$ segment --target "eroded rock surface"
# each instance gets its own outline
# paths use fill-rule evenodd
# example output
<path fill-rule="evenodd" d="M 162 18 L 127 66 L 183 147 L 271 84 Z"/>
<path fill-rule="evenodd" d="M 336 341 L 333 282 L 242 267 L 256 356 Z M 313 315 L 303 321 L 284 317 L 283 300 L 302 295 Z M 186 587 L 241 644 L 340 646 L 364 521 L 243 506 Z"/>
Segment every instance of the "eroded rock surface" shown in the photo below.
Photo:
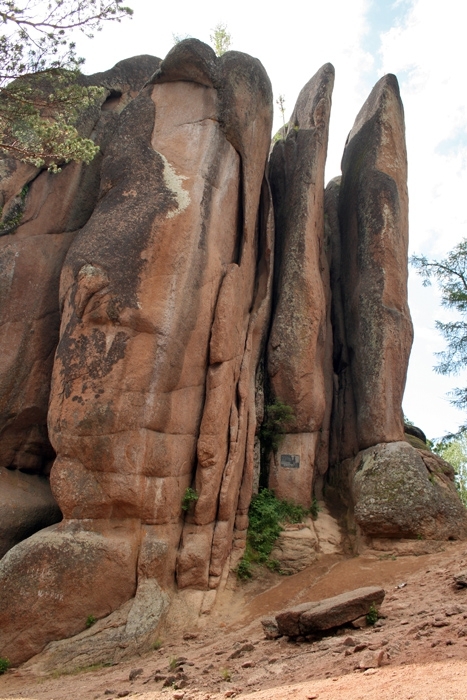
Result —
<path fill-rule="evenodd" d="M 110 613 L 152 581 L 168 591 L 173 588 L 175 569 L 179 588 L 216 589 L 236 536 L 244 541 L 253 474 L 253 444 L 256 428 L 254 385 L 256 368 L 269 314 L 272 267 L 272 214 L 264 175 L 272 116 L 271 85 L 259 61 L 232 51 L 218 59 L 210 48 L 194 39 L 177 44 L 140 94 L 122 111 L 113 137 L 106 144 L 97 203 L 87 224 L 77 233 L 62 269 L 60 295 L 62 314 L 60 340 L 55 357 L 49 419 L 50 438 L 57 455 L 51 474 L 52 489 L 65 518 L 61 526 L 34 537 L 34 567 L 27 565 L 33 545 L 22 543 L 1 563 L 0 582 L 5 608 L 0 614 L 1 650 L 15 663 L 39 651 L 50 640 L 63 638 L 84 629 L 79 573 L 81 565 L 87 579 L 86 608 L 97 617 Z M 112 576 L 119 595 L 107 596 L 104 612 L 99 571 L 89 567 L 106 547 L 95 535 L 85 547 L 75 549 L 72 563 L 61 545 L 65 532 L 118 532 L 123 539 L 130 523 L 126 547 L 131 554 Z M 53 594 L 69 603 L 58 611 L 47 595 L 37 598 L 36 581 L 48 578 L 57 558 L 70 574 L 53 579 Z M 186 489 L 193 484 L 199 498 L 186 517 L 181 505 Z M 26 593 L 15 601 L 14 590 L 20 582 Z M 25 617 L 25 597 L 36 598 Z M 29 642 L 18 648 L 17 640 L 28 633 Z"/>
<path fill-rule="evenodd" d="M 29 474 L 48 475 L 55 453 L 50 443 L 47 430 L 47 414 L 53 363 L 60 328 L 59 282 L 63 261 L 76 233 L 89 219 L 97 199 L 102 158 L 100 153 L 89 166 L 76 163 L 65 165 L 60 173 L 54 174 L 6 157 L 1 159 L 0 203 L 3 209 L 0 227 L 0 406 L 0 476 L 5 468 Z M 104 90 L 97 104 L 87 109 L 80 117 L 80 131 L 85 137 L 93 134 L 96 141 L 104 149 L 118 118 L 118 111 L 133 98 L 160 63 L 160 58 L 141 56 L 120 63 L 105 73 L 83 78 L 85 84 L 101 86 Z M 14 507 L 15 498 L 21 499 L 21 488 L 15 497 L 10 489 L 0 491 L 0 507 L 5 515 L 1 523 L 5 532 L 11 527 L 11 543 L 19 533 L 14 515 L 10 524 L 5 511 Z M 47 523 L 44 510 L 38 520 L 35 508 L 29 500 L 32 510 L 28 518 L 30 526 L 24 532 L 31 535 L 34 521 L 39 529 L 58 520 L 55 514 Z M 49 502 L 52 494 L 45 495 L 45 482 L 37 489 Z M 25 498 L 22 509 L 29 503 Z"/>
<path fill-rule="evenodd" d="M 326 471 L 328 463 L 327 449 L 332 388 L 330 348 L 332 344 L 329 317 L 329 273 L 324 248 L 324 178 L 334 73 L 332 65 L 326 63 L 302 90 L 283 138 L 277 141 L 272 152 L 269 169 L 275 212 L 276 238 L 275 299 L 272 327 L 268 347 L 268 372 L 272 394 L 293 409 L 294 418 L 288 434 L 271 465 L 270 485 L 281 498 L 289 498 L 306 506 L 310 506 L 315 465 L 321 449 L 321 472 Z M 291 473 L 282 455 L 296 456 L 299 465 Z"/>
<path fill-rule="evenodd" d="M 412 327 L 407 301 L 407 267 L 408 221 L 407 172 L 403 109 L 396 77 L 388 74 L 377 83 L 356 119 L 347 141 L 342 163 L 342 179 L 339 196 L 340 258 L 343 310 L 347 351 L 338 364 L 338 372 L 349 362 L 355 411 L 357 444 L 360 450 L 379 443 L 403 440 L 404 433 L 401 406 L 409 355 L 412 342 Z"/>

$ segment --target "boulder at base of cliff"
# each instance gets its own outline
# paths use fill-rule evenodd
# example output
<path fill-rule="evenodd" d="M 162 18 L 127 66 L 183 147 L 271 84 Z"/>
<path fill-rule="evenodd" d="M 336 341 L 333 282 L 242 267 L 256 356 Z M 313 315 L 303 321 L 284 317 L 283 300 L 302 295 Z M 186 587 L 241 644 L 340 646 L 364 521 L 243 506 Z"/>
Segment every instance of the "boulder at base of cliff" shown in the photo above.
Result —
<path fill-rule="evenodd" d="M 0 561 L 0 652 L 15 665 L 42 651 L 49 642 L 74 635 L 82 631 L 93 621 L 107 616 L 135 595 L 136 585 L 136 564 L 140 534 L 139 524 L 134 521 L 66 521 L 40 531 L 12 548 Z"/>
<path fill-rule="evenodd" d="M 467 536 L 467 511 L 461 502 L 456 490 L 453 472 L 447 463 L 428 452 L 417 450 L 404 441 L 379 444 L 360 452 L 353 461 L 350 478 L 350 485 L 354 506 L 355 520 L 364 535 L 373 537 L 434 539 L 438 540 L 457 539 Z"/>

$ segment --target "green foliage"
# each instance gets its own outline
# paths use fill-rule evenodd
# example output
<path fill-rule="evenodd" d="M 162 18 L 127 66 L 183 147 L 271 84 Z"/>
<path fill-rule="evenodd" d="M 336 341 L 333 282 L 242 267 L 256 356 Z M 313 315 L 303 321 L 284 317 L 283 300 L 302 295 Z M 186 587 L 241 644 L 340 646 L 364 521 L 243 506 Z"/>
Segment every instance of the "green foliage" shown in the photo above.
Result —
<path fill-rule="evenodd" d="M 230 682 L 232 678 L 232 675 L 230 670 L 226 668 L 225 668 L 221 670 L 221 676 L 224 681 Z"/>
<path fill-rule="evenodd" d="M 179 665 L 178 658 L 176 657 L 171 657 L 169 661 L 169 670 L 172 671 L 176 670 L 177 669 Z"/>
<path fill-rule="evenodd" d="M 93 615 L 89 615 L 86 620 L 86 628 L 89 628 L 95 624 L 97 620 L 95 616 Z"/>
<path fill-rule="evenodd" d="M 213 46 L 215 52 L 218 57 L 222 56 L 225 53 L 231 48 L 232 38 L 229 32 L 228 32 L 226 24 L 218 23 L 211 31 L 210 40 Z"/>
<path fill-rule="evenodd" d="M 0 37 L 0 151 L 39 167 L 46 166 L 55 172 L 61 163 L 74 161 L 90 162 L 98 150 L 92 141 L 81 137 L 76 127 L 80 111 L 93 104 L 103 93 L 102 89 L 77 84 L 77 75 L 84 60 L 76 55 L 74 43 L 69 34 L 78 29 L 89 37 L 101 29 L 104 21 L 118 21 L 132 14 L 132 10 L 122 5 L 122 0 L 57 0 L 46 2 L 0 0 L 0 25 L 4 33 Z"/>
<path fill-rule="evenodd" d="M 260 431 L 260 439 L 264 450 L 267 455 L 273 452 L 277 452 L 284 435 L 294 418 L 294 414 L 292 408 L 277 398 L 273 403 L 265 406 L 265 416 Z"/>
<path fill-rule="evenodd" d="M 162 639 L 158 638 L 153 642 L 152 647 L 152 649 L 156 651 L 160 649 L 163 645 Z"/>
<path fill-rule="evenodd" d="M 318 516 L 319 510 L 320 512 L 320 507 L 316 497 L 313 497 L 312 506 L 311 504 L 310 511 L 309 511 L 311 515 L 313 520 L 316 520 Z"/>
<path fill-rule="evenodd" d="M 10 667 L 10 662 L 7 658 L 3 657 L 0 657 L 0 675 L 4 674 Z"/>
<path fill-rule="evenodd" d="M 446 461 L 453 467 L 455 474 L 455 482 L 460 498 L 467 508 L 467 433 L 462 433 L 459 437 L 449 436 L 436 442 L 433 447 L 433 451 Z"/>
<path fill-rule="evenodd" d="M 309 511 L 301 506 L 285 500 L 276 499 L 274 492 L 268 489 L 262 489 L 252 500 L 249 511 L 249 523 L 245 553 L 236 569 L 236 573 L 239 578 L 244 580 L 252 577 L 252 563 L 265 564 L 269 568 L 280 572 L 280 562 L 269 558 L 276 540 L 283 529 L 282 523 L 299 523 L 308 515 Z"/>
<path fill-rule="evenodd" d="M 373 602 L 370 607 L 369 611 L 366 616 L 366 621 L 368 625 L 374 625 L 377 621 L 379 618 L 378 610 Z"/>
<path fill-rule="evenodd" d="M 441 302 L 444 307 L 454 310 L 458 315 L 458 320 L 445 323 L 437 321 L 436 326 L 447 342 L 447 349 L 437 354 L 440 360 L 435 369 L 439 374 L 456 374 L 467 365 L 467 239 L 463 239 L 442 261 L 430 261 L 424 256 L 412 256 L 411 263 L 424 279 L 423 285 L 428 286 L 434 280 L 437 284 L 441 292 Z M 452 397 L 451 401 L 454 405 L 464 409 L 467 408 L 467 388 L 458 388 L 451 392 Z M 467 429 L 467 424 L 460 429 L 459 433 Z"/>
<path fill-rule="evenodd" d="M 183 496 L 181 506 L 183 511 L 188 511 L 192 503 L 194 503 L 198 500 L 199 496 L 195 490 L 191 487 L 187 487 Z"/>
<path fill-rule="evenodd" d="M 0 236 L 12 233 L 14 232 L 21 222 L 23 216 L 26 197 L 29 190 L 29 186 L 27 183 L 14 199 L 14 205 L 10 207 L 8 213 L 4 214 L 3 207 L 0 207 L 0 219 L 4 219 L 0 223 Z"/>

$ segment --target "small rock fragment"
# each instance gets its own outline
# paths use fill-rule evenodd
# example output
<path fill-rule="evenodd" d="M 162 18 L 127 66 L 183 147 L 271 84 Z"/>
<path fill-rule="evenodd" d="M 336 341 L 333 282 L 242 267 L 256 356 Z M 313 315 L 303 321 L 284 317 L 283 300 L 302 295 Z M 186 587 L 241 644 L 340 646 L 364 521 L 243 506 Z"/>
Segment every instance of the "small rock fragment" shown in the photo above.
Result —
<path fill-rule="evenodd" d="M 459 588 L 463 587 L 467 587 L 467 570 L 463 571 L 458 573 L 459 574 L 454 575 L 454 579 L 455 583 Z"/>
<path fill-rule="evenodd" d="M 384 658 L 385 654 L 384 650 L 381 650 L 376 653 L 370 652 L 366 654 L 360 659 L 359 664 L 359 669 L 374 669 L 380 667 Z"/>
<path fill-rule="evenodd" d="M 247 652 L 254 651 L 255 647 L 252 643 L 246 643 L 248 644 L 243 644 L 240 648 L 233 652 L 228 658 L 228 660 L 232 660 L 238 658 Z"/>
<path fill-rule="evenodd" d="M 132 669 L 129 674 L 129 680 L 132 681 L 136 679 L 138 677 L 143 673 L 143 668 L 138 668 L 136 669 Z"/>

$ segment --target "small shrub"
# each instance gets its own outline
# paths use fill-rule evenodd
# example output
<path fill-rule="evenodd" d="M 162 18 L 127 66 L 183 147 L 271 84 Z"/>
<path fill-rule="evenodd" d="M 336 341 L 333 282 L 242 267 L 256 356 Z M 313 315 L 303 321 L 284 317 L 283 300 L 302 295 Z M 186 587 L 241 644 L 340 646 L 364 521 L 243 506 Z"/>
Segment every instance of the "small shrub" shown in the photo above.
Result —
<path fill-rule="evenodd" d="M 94 625 L 96 621 L 97 621 L 95 616 L 93 615 L 89 615 L 86 620 L 86 628 L 89 628 Z"/>
<path fill-rule="evenodd" d="M 373 602 L 370 607 L 369 611 L 366 616 L 366 621 L 368 625 L 374 625 L 377 621 L 379 618 L 378 610 Z"/>
<path fill-rule="evenodd" d="M 152 645 L 152 649 L 156 651 L 160 649 L 163 645 L 163 644 L 162 640 L 158 638 L 158 639 L 155 640 Z"/>
<path fill-rule="evenodd" d="M 230 669 L 224 668 L 221 672 L 222 679 L 225 681 L 230 682 L 232 677 Z"/>
<path fill-rule="evenodd" d="M 242 558 L 237 566 L 235 570 L 236 575 L 240 580 L 244 580 L 251 579 L 252 575 L 251 562 L 244 554 Z"/>
<path fill-rule="evenodd" d="M 268 454 L 277 451 L 283 438 L 294 418 L 293 408 L 278 399 L 273 402 L 265 407 L 265 417 L 260 430 L 260 438 L 264 451 Z"/>
<path fill-rule="evenodd" d="M 311 504 L 310 511 L 309 511 L 311 516 L 313 520 L 316 520 L 318 516 L 319 510 L 320 512 L 320 507 L 316 497 L 313 497 L 312 506 Z"/>
<path fill-rule="evenodd" d="M 10 662 L 7 658 L 3 657 L 0 657 L 0 675 L 4 674 L 10 667 Z"/>
<path fill-rule="evenodd" d="M 273 491 L 267 489 L 263 489 L 252 499 L 249 511 L 249 524 L 245 552 L 236 569 L 237 578 L 244 580 L 252 577 L 252 563 L 263 564 L 272 570 L 282 573 L 279 562 L 270 558 L 275 542 L 283 528 L 282 523 L 297 523 L 303 521 L 309 511 L 301 506 L 292 502 L 277 499 Z"/>
<path fill-rule="evenodd" d="M 182 504 L 181 506 L 183 511 L 188 511 L 192 503 L 195 503 L 199 498 L 199 496 L 195 490 L 191 487 L 187 487 L 185 491 L 184 495 L 182 499 Z"/>
<path fill-rule="evenodd" d="M 171 657 L 169 661 L 169 670 L 171 671 L 175 671 L 178 667 L 179 663 L 178 662 L 178 658 L 176 657 Z"/>

